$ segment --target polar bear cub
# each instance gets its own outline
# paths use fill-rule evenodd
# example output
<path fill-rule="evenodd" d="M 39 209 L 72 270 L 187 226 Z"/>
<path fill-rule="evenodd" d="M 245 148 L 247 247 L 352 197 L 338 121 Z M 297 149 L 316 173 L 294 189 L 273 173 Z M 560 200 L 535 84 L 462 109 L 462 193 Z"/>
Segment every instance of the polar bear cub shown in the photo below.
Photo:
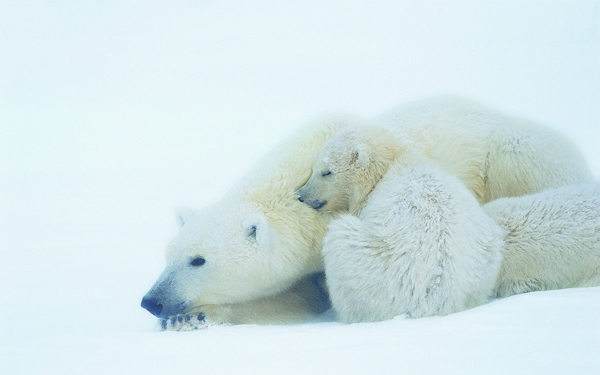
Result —
<path fill-rule="evenodd" d="M 600 285 L 600 183 L 568 186 L 522 197 L 500 199 L 480 207 L 477 201 L 456 178 L 430 166 L 406 167 L 388 174 L 374 190 L 359 218 L 345 215 L 331 223 L 325 238 L 323 251 L 328 285 L 333 308 L 342 322 L 380 321 L 402 314 L 413 317 L 449 314 L 482 304 L 494 297 L 503 297 L 525 292 Z"/>
<path fill-rule="evenodd" d="M 412 144 L 404 144 L 387 129 L 375 126 L 365 125 L 343 129 L 324 145 L 318 154 L 312 169 L 312 174 L 309 180 L 298 192 L 299 200 L 313 208 L 328 213 L 344 212 L 348 211 L 355 214 L 359 212 L 368 195 L 393 163 L 405 165 L 418 164 L 430 161 Z"/>
<path fill-rule="evenodd" d="M 413 317 L 449 314 L 485 303 L 493 296 L 497 277 L 502 262 L 503 232 L 495 222 L 483 212 L 477 201 L 457 178 L 430 166 L 400 168 L 398 173 L 389 173 L 370 195 L 368 203 L 359 218 L 347 214 L 330 223 L 328 232 L 325 237 L 323 251 L 327 281 L 333 308 L 342 322 L 380 321 L 402 314 Z"/>
<path fill-rule="evenodd" d="M 343 129 L 327 142 L 320 150 L 314 163 L 311 176 L 298 192 L 299 200 L 323 213 L 344 213 L 359 214 L 367 197 L 392 164 L 418 165 L 430 159 L 442 170 L 459 178 L 474 195 L 480 204 L 499 198 L 536 193 L 551 188 L 592 181 L 591 174 L 577 147 L 564 136 L 547 127 L 501 114 L 465 100 L 454 98 L 442 98 L 434 100 L 412 103 L 373 121 L 374 125 L 360 125 Z"/>

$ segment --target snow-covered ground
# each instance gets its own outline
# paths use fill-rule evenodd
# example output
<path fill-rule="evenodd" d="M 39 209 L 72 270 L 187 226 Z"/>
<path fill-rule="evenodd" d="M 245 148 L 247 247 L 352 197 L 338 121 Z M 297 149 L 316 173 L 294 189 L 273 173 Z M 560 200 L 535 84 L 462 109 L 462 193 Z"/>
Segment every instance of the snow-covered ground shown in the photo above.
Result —
<path fill-rule="evenodd" d="M 177 230 L 173 212 L 181 204 L 199 208 L 218 199 L 261 155 L 303 122 L 324 113 L 343 111 L 369 117 L 410 99 L 445 93 L 459 93 L 503 110 L 549 124 L 569 135 L 582 149 L 597 178 L 600 171 L 600 2 L 541 2 L 265 1 L 121 1 L 87 2 L 7 1 L 0 2 L 0 305 L 0 374 L 175 374 L 180 373 L 235 374 L 600 374 L 600 288 L 563 290 L 515 296 L 451 316 L 411 320 L 401 319 L 369 324 L 340 325 L 328 314 L 316 323 L 290 326 L 232 326 L 185 333 L 153 331 L 155 319 L 138 305 L 163 267 L 162 249 Z"/>

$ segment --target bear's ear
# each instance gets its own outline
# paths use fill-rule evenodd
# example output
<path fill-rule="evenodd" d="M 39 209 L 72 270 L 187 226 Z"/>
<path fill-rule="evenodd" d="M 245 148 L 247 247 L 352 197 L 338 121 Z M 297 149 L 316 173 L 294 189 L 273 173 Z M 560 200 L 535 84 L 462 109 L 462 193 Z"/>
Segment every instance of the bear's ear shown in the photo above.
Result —
<path fill-rule="evenodd" d="M 355 147 L 351 156 L 351 163 L 359 166 L 362 168 L 367 168 L 370 163 L 370 152 L 366 144 L 360 144 Z"/>
<path fill-rule="evenodd" d="M 250 214 L 242 223 L 242 226 L 249 241 L 254 242 L 258 244 L 262 247 L 268 247 L 270 242 L 270 231 L 269 224 L 264 214 L 260 213 Z"/>
<path fill-rule="evenodd" d="M 194 215 L 197 211 L 190 208 L 184 207 L 179 207 L 177 210 L 177 220 L 179 228 L 183 227 L 183 226 L 188 219 Z"/>

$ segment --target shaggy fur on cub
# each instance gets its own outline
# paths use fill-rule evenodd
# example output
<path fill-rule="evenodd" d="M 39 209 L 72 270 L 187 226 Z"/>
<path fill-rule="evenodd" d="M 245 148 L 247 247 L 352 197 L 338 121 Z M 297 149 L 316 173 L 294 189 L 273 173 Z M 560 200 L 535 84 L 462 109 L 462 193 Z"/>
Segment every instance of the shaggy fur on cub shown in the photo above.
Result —
<path fill-rule="evenodd" d="M 458 179 L 432 167 L 402 168 L 398 173 L 390 174 L 376 188 L 359 218 L 347 214 L 332 222 L 325 237 L 323 250 L 327 280 L 332 304 L 340 320 L 344 322 L 380 321 L 402 314 L 414 317 L 448 314 L 486 303 L 493 294 L 497 276 L 502 260 L 503 232 L 481 209 L 477 201 Z"/>
<path fill-rule="evenodd" d="M 333 307 L 342 322 L 380 321 L 402 314 L 413 317 L 449 314 L 482 304 L 494 297 L 503 297 L 526 292 L 600 285 L 600 183 L 568 186 L 518 198 L 499 199 L 481 207 L 465 186 L 452 176 L 431 166 L 418 166 L 389 172 L 370 196 L 365 208 L 359 217 L 346 215 L 332 222 L 324 240 L 325 269 Z"/>

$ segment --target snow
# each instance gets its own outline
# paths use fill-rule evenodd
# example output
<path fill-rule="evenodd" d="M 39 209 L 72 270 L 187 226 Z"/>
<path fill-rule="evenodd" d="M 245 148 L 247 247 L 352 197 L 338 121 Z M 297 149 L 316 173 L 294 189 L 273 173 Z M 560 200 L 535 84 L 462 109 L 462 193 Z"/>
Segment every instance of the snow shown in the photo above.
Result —
<path fill-rule="evenodd" d="M 303 122 L 325 113 L 341 111 L 370 117 L 409 99 L 445 93 L 459 93 L 503 110 L 549 124 L 569 135 L 581 148 L 597 178 L 600 174 L 600 1 L 505 2 L 302 1 L 207 1 L 1 2 L 0 13 L 0 255 L 0 374 L 156 374 L 195 373 L 294 374 L 600 374 L 600 321 L 600 288 L 573 289 L 514 296 L 450 316 L 419 319 L 396 319 L 380 323 L 341 325 L 327 314 L 319 321 L 293 326 L 229 326 L 191 332 L 154 332 L 155 319 L 138 305 L 163 267 L 162 249 L 177 230 L 174 212 L 179 205 L 202 207 L 218 199 L 264 153 Z"/>

